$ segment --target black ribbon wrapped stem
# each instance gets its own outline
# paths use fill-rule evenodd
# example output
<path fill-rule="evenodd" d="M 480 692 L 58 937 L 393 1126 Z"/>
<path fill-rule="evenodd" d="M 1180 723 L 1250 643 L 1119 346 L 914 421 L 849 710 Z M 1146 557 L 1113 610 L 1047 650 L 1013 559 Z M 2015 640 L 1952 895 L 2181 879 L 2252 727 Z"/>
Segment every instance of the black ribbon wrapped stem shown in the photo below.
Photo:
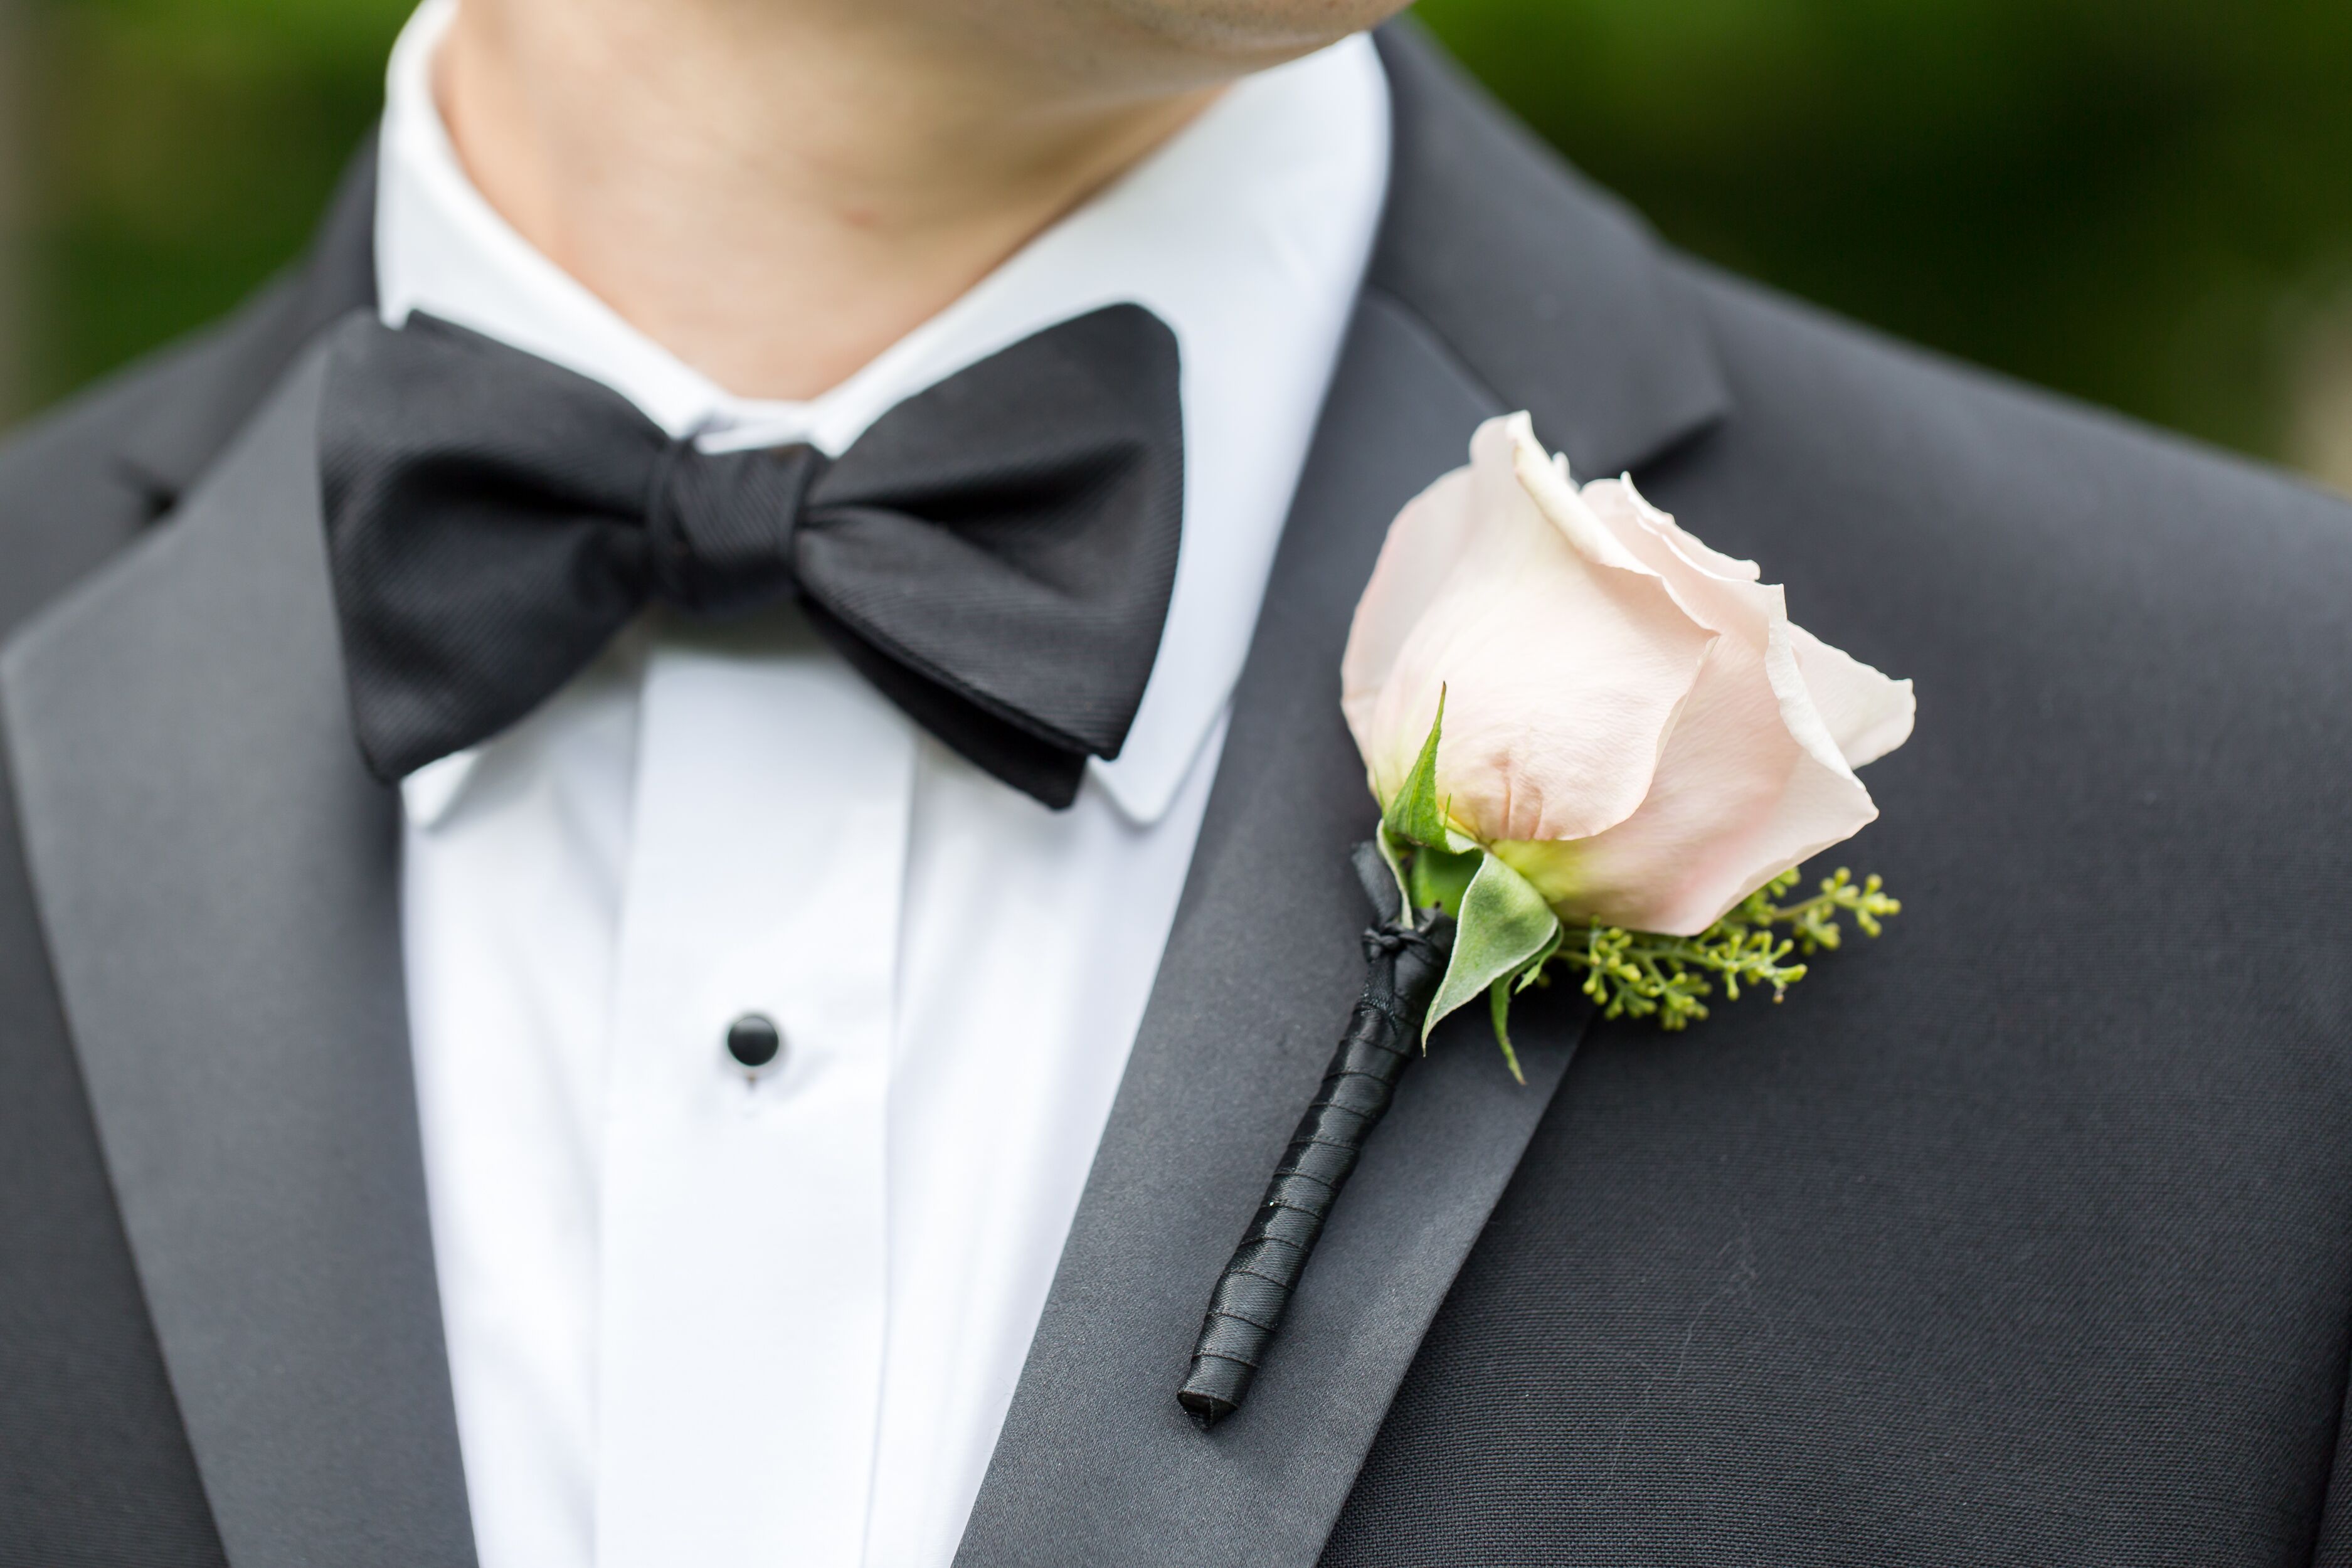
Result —
<path fill-rule="evenodd" d="M 1241 1405 L 1276 1335 L 1313 1247 L 1371 1131 L 1389 1109 L 1399 1079 L 1418 1053 L 1423 1019 L 1444 973 L 1454 931 L 1452 919 L 1435 913 L 1423 925 L 1389 921 L 1364 932 L 1367 982 L 1316 1097 L 1299 1122 L 1255 1215 L 1215 1286 L 1178 1402 L 1204 1431 Z M 1393 883 L 1381 869 L 1375 873 L 1393 893 Z"/>

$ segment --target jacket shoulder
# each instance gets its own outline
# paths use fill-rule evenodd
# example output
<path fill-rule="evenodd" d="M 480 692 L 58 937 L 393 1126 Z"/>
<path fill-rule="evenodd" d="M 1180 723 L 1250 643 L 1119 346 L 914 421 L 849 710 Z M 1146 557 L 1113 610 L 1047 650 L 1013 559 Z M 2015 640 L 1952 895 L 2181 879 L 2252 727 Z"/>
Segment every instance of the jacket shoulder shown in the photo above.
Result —
<path fill-rule="evenodd" d="M 1801 466 L 1832 489 L 1873 481 L 1902 491 L 1901 512 L 1921 527 L 1940 521 L 1979 529 L 2017 508 L 2039 516 L 2030 533 L 2070 528 L 2082 547 L 2147 545 L 2169 528 L 2226 531 L 2249 549 L 2304 536 L 2326 557 L 2352 548 L 2352 501 L 2273 467 L 1924 349 L 1675 253 L 1666 263 L 1696 304 L 1738 415 L 1727 432 L 1746 456 L 1792 475 Z"/>

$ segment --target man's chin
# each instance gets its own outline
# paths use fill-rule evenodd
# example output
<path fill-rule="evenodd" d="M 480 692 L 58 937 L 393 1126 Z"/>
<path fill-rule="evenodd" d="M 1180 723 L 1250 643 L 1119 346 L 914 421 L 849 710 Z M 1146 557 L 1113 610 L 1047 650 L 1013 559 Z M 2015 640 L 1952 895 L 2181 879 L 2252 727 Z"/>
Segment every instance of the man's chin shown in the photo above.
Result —
<path fill-rule="evenodd" d="M 1082 0 L 1115 13 L 1139 28 L 1197 52 L 1214 55 L 1244 70 L 1261 68 L 1308 53 L 1377 25 L 1407 8 L 1412 0 Z"/>

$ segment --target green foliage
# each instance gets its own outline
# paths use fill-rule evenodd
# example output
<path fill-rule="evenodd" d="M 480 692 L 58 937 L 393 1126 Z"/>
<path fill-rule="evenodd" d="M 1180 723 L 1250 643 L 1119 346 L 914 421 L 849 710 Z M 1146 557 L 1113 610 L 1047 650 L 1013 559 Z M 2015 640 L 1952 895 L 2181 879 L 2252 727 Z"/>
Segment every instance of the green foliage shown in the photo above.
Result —
<path fill-rule="evenodd" d="M 1654 1018 L 1661 1028 L 1676 1032 L 1711 1015 L 1706 1000 L 1720 991 L 1736 1002 L 1745 991 L 1769 991 L 1776 1003 L 1809 972 L 1806 961 L 1843 944 L 1845 921 L 1873 939 L 1901 908 L 1874 873 L 1857 882 L 1844 867 L 1820 881 L 1813 895 L 1783 902 L 1802 879 L 1795 868 L 1775 878 L 1697 936 L 1676 936 L 1595 924 L 1578 929 L 1564 926 L 1527 880 L 1497 857 L 1475 848 L 1465 853 L 1413 849 L 1399 870 L 1416 909 L 1442 909 L 1457 920 L 1454 951 L 1423 1030 L 1423 1046 L 1439 1021 L 1486 992 L 1496 1042 L 1513 1076 L 1525 1081 L 1507 1027 L 1510 999 L 1531 985 L 1549 984 L 1555 968 L 1577 973 L 1579 989 L 1602 1008 L 1605 1018 Z"/>
<path fill-rule="evenodd" d="M 26 362 L 0 391 L 36 405 L 225 312 L 303 249 L 329 194 L 377 112 L 388 46 L 413 0 L 24 0 L 26 61 L 16 73 L 28 100 L 14 111 L 27 155 L 24 271 Z"/>
<path fill-rule="evenodd" d="M 1424 1047 L 1430 1032 L 1449 1014 L 1483 994 L 1491 993 L 1498 1041 L 1515 1077 L 1522 1077 L 1507 1036 L 1506 1021 L 1510 983 L 1539 967 L 1545 956 L 1559 947 L 1562 926 L 1538 890 L 1499 856 L 1484 855 L 1455 910 L 1456 931 L 1446 973 L 1428 1011 L 1423 1032 Z"/>
<path fill-rule="evenodd" d="M 1698 937 L 1676 937 L 1595 925 L 1570 936 L 1555 961 L 1583 974 L 1580 988 L 1603 1009 L 1605 1017 L 1654 1018 L 1662 1028 L 1677 1031 L 1710 1015 L 1705 1001 L 1719 983 L 1728 999 L 1738 1001 L 1743 989 L 1769 989 L 1776 1002 L 1808 973 L 1803 959 L 1841 946 L 1843 915 L 1868 937 L 1879 936 L 1884 920 L 1899 912 L 1900 902 L 1885 893 L 1876 874 L 1856 883 L 1843 867 L 1820 883 L 1815 895 L 1791 903 L 1776 902 L 1797 887 L 1801 875 L 1793 869 L 1772 879 Z"/>
<path fill-rule="evenodd" d="M 1513 996 L 1532 985 L 1543 983 L 1545 965 L 1558 953 L 1567 938 L 1566 927 L 1555 919 L 1549 939 L 1517 973 L 1496 979 L 1488 989 L 1491 1025 L 1509 1071 L 1520 1084 L 1526 1081 L 1508 1032 L 1508 1011 Z"/>
<path fill-rule="evenodd" d="M 1437 798 L 1435 776 L 1446 693 L 1442 685 L 1435 716 L 1414 764 L 1394 795 L 1385 804 L 1376 840 L 1382 857 L 1396 878 L 1406 914 L 1436 907 L 1454 913 L 1475 870 L 1476 854 L 1454 855 L 1449 851 L 1445 803 Z"/>
<path fill-rule="evenodd" d="M 1423 910 L 1435 908 L 1457 915 L 1465 897 L 1486 856 L 1477 849 L 1459 853 L 1426 848 L 1414 851 L 1408 867 L 1408 886 L 1412 908 Z"/>
<path fill-rule="evenodd" d="M 1384 806 L 1382 830 L 1405 843 L 1424 847 L 1444 848 L 1447 845 L 1446 804 L 1436 794 L 1436 765 L 1444 719 L 1445 690 L 1442 685 L 1434 719 L 1414 764 L 1394 796 Z"/>
<path fill-rule="evenodd" d="M 1448 826 L 1447 804 L 1437 795 L 1436 766 L 1443 729 L 1445 692 L 1442 686 L 1436 713 L 1412 770 L 1384 807 L 1379 839 L 1383 858 L 1396 875 L 1409 911 L 1442 910 L 1456 922 L 1447 969 L 1423 1021 L 1422 1043 L 1443 1019 L 1484 993 L 1490 994 L 1496 1037 L 1513 1075 L 1524 1081 L 1506 1026 L 1512 983 L 1526 984 L 1561 942 L 1561 925 L 1540 895 L 1513 867 L 1476 847 L 1454 848 L 1461 840 Z"/>
<path fill-rule="evenodd" d="M 2327 321 L 2352 305 L 2352 211 L 2342 173 L 2352 166 L 2352 6 L 2301 0 L 1423 0 L 1415 12 L 1475 72 L 1599 183 L 1622 194 L 1675 241 L 1726 266 L 1948 352 L 2266 456 L 2294 456 L 2291 427 Z"/>

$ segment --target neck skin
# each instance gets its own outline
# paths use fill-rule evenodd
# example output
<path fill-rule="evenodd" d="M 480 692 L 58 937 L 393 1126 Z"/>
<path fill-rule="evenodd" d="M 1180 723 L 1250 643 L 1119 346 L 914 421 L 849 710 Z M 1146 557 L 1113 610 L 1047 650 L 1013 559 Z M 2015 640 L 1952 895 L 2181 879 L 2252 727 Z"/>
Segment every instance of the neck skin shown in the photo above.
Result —
<path fill-rule="evenodd" d="M 460 156 L 483 195 L 522 236 L 654 340 L 739 396 L 801 400 L 828 390 L 961 295 L 1039 232 L 1159 145 L 1210 103 L 1229 78 L 1323 40 L 1253 41 L 1251 49 L 1181 47 L 1112 7 L 1058 0 L 465 0 L 436 60 L 437 99 Z"/>

